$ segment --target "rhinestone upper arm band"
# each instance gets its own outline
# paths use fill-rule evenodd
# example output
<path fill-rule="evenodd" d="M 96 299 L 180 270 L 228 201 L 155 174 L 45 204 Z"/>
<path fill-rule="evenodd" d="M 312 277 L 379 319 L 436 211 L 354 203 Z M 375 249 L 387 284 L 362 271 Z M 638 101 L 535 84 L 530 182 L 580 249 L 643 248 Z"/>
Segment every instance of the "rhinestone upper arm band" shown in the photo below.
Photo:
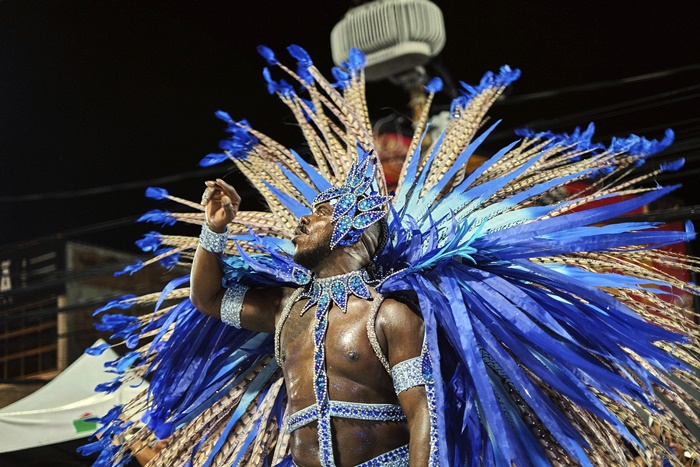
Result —
<path fill-rule="evenodd" d="M 228 239 L 228 227 L 224 233 L 216 233 L 209 229 L 205 222 L 205 224 L 203 224 L 199 239 L 199 243 L 204 250 L 217 254 L 222 253 L 226 247 Z"/>
<path fill-rule="evenodd" d="M 223 323 L 241 329 L 241 313 L 244 297 L 249 288 L 240 284 L 235 284 L 228 288 L 227 288 L 222 299 L 221 308 L 221 320 Z"/>
<path fill-rule="evenodd" d="M 391 373 L 396 395 L 415 386 L 425 385 L 426 383 L 423 373 L 422 362 L 423 358 L 421 356 L 412 358 L 399 363 L 394 366 Z"/>

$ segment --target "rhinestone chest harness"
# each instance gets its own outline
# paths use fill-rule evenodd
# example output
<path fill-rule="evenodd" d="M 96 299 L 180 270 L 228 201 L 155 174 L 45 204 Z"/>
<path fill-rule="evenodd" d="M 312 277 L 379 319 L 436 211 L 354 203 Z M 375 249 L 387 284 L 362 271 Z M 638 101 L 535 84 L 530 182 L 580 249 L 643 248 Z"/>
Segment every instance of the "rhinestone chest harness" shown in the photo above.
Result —
<path fill-rule="evenodd" d="M 278 359 L 280 354 L 280 338 L 281 330 L 294 304 L 304 298 L 308 299 L 301 311 L 300 316 L 315 307 L 313 330 L 314 351 L 313 364 L 313 384 L 316 403 L 289 416 L 287 420 L 287 430 L 292 431 L 316 420 L 319 444 L 319 457 L 323 466 L 335 466 L 331 430 L 331 417 L 338 417 L 368 420 L 397 421 L 406 420 L 400 406 L 392 404 L 370 404 L 335 401 L 329 400 L 325 347 L 329 311 L 335 303 L 343 314 L 347 312 L 348 299 L 352 295 L 365 300 L 373 299 L 369 287 L 372 283 L 366 271 L 362 270 L 326 278 L 315 278 L 304 287 L 299 289 L 291 296 L 277 325 L 275 346 Z"/>

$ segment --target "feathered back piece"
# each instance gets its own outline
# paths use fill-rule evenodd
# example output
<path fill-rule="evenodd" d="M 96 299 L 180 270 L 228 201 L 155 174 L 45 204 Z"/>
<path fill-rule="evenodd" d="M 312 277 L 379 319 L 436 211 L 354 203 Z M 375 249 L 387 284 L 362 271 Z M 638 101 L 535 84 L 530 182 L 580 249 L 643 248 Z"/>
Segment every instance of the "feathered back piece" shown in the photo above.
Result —
<path fill-rule="evenodd" d="M 672 143 L 671 131 L 660 142 L 633 135 L 605 145 L 593 142 L 593 126 L 564 135 L 524 132 L 475 171 L 466 173 L 467 162 L 497 125 L 483 127 L 487 109 L 520 73 L 505 66 L 496 74 L 488 73 L 476 87 L 463 84 L 463 94 L 452 103 L 453 120 L 428 149 L 421 144 L 428 115 L 427 106 L 416 128 L 396 192 L 389 203 L 380 164 L 373 171 L 356 169 L 372 157 L 374 147 L 365 98 L 362 53 L 353 51 L 343 69 L 334 69 L 335 85 L 324 79 L 303 50 L 293 45 L 288 49 L 299 65 L 295 72 L 279 62 L 267 47 L 258 49 L 270 65 L 297 84 L 273 79 L 273 69 L 263 71 L 268 89 L 288 105 L 298 122 L 313 162 L 220 111 L 231 137 L 220 144 L 224 153 L 207 155 L 202 166 L 231 160 L 266 199 L 269 212 L 241 211 L 233 223 L 225 268 L 225 286 L 240 282 L 255 286 L 297 286 L 308 280 L 308 272 L 292 262 L 290 238 L 299 218 L 321 199 L 360 208 L 359 198 L 345 198 L 359 174 L 371 174 L 376 216 L 387 216 L 390 240 L 377 259 L 382 276 L 378 292 L 415 296 L 425 321 L 427 346 L 433 364 L 428 393 L 432 412 L 433 465 L 509 466 L 568 465 L 625 465 L 636 456 L 648 466 L 660 459 L 677 466 L 698 459 L 697 442 L 690 430 L 698 427 L 699 354 L 697 316 L 673 297 L 700 293 L 699 287 L 681 279 L 681 273 L 700 271 L 700 261 L 663 248 L 695 237 L 690 223 L 684 231 L 662 230 L 658 223 L 625 221 L 624 215 L 642 208 L 675 188 L 653 184 L 656 174 L 682 167 L 682 161 L 657 166 L 650 157 Z M 99 466 L 125 461 L 127 453 L 151 442 L 155 437 L 170 437 L 169 447 L 149 465 L 288 465 L 287 440 L 280 426 L 284 411 L 285 387 L 272 354 L 271 336 L 230 328 L 197 312 L 187 298 L 186 277 L 171 284 L 159 295 L 116 299 L 104 308 L 127 308 L 134 303 L 153 302 L 157 311 L 147 318 L 105 313 L 101 325 L 134 350 L 113 365 L 121 377 L 103 391 L 150 374 L 151 384 L 142 397 L 114 410 L 103 419 L 102 440 L 84 450 L 102 450 Z M 156 254 L 152 261 L 187 263 L 197 239 L 150 232 L 138 245 Z M 151 211 L 142 220 L 166 224 L 181 221 L 200 225 L 204 220 L 200 206 L 172 196 L 161 189 L 149 189 L 149 197 L 174 200 L 195 209 L 195 213 Z M 129 422 L 139 412 L 145 425 L 121 447 L 110 443 L 109 437 L 131 429 Z M 437 79 L 426 85 L 430 101 L 441 85 Z M 123 271 L 132 273 L 148 263 L 137 263 Z M 139 340 L 148 337 L 150 344 L 139 347 Z M 342 231 L 337 241 L 352 239 Z"/>

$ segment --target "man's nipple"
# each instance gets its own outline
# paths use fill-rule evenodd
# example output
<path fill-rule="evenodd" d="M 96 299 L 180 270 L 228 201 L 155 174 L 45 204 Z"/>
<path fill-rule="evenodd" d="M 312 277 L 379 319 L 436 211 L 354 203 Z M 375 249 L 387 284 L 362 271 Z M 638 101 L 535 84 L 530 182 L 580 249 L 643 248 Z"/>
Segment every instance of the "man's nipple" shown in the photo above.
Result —
<path fill-rule="evenodd" d="M 346 357 L 349 361 L 354 362 L 358 361 L 360 357 L 359 353 L 355 350 L 350 350 L 346 353 Z"/>

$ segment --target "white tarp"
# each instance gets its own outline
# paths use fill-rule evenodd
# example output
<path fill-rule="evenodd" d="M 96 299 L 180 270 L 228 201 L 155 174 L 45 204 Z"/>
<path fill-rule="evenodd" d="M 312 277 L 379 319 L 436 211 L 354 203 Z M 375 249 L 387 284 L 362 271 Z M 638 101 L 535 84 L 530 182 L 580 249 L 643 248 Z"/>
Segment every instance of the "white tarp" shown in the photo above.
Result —
<path fill-rule="evenodd" d="M 30 395 L 0 410 L 0 453 L 53 444 L 86 437 L 93 434 L 98 424 L 84 420 L 93 417 L 100 417 L 117 404 L 125 403 L 148 386 L 146 382 L 134 388 L 129 385 L 123 385 L 111 394 L 97 393 L 93 389 L 99 384 L 113 380 L 116 374 L 106 372 L 104 364 L 119 357 L 112 349 L 108 349 L 100 356 L 83 355 L 50 382 Z M 105 342 L 100 339 L 95 345 Z"/>

